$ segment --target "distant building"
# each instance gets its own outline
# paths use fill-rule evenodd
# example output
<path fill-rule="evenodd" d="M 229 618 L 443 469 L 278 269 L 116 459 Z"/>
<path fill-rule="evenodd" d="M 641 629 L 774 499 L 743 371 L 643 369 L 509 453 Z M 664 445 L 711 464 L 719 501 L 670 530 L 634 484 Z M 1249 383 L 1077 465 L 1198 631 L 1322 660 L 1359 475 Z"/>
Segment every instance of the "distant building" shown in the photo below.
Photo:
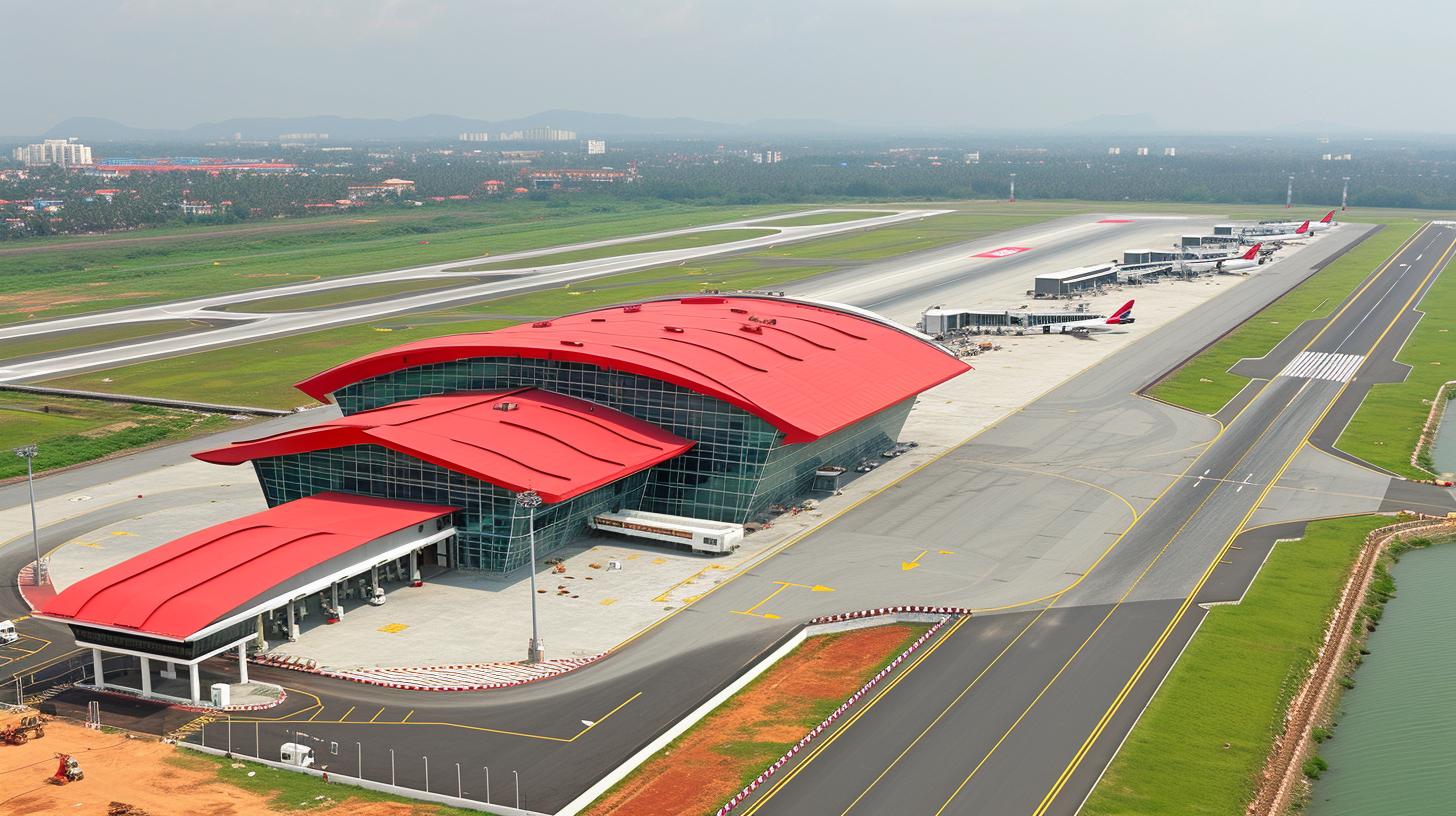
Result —
<path fill-rule="evenodd" d="M 760 152 L 752 152 L 751 157 L 752 163 L 767 164 L 778 163 L 782 161 L 782 155 L 780 151 L 774 150 L 767 150 Z"/>
<path fill-rule="evenodd" d="M 1162 153 L 1162 155 L 1166 157 L 1176 157 L 1176 147 L 1164 147 Z"/>
<path fill-rule="evenodd" d="M 605 140 L 599 139 L 588 139 L 586 145 L 586 149 L 587 155 L 604 155 L 607 149 Z"/>
<path fill-rule="evenodd" d="M 302 132 L 298 133 L 290 133 L 282 134 L 277 138 L 282 142 L 310 142 L 325 141 L 329 139 L 329 133 L 309 132 Z"/>
<path fill-rule="evenodd" d="M 479 132 L 463 132 L 458 135 L 458 140 L 464 142 L 488 142 L 490 139 L 490 133 L 481 131 Z"/>
<path fill-rule="evenodd" d="M 1146 156 L 1150 155 L 1150 149 L 1147 147 L 1137 147 L 1136 150 L 1136 156 Z"/>
<path fill-rule="evenodd" d="M 90 147 L 68 139 L 47 139 L 40 143 L 14 148 L 13 159 L 27 166 L 59 166 L 64 168 L 90 166 L 92 162 L 92 151 Z"/>
<path fill-rule="evenodd" d="M 568 169 L 522 170 L 519 176 L 533 189 L 567 189 L 580 187 L 585 183 L 600 184 L 623 183 L 632 181 L 636 175 L 632 172 L 607 169 Z"/>
<path fill-rule="evenodd" d="M 573 131 L 548 127 L 535 127 L 531 128 L 509 131 L 503 131 L 498 134 L 498 140 L 503 141 L 559 142 L 577 140 L 577 134 Z"/>
<path fill-rule="evenodd" d="M 979 164 L 981 159 L 981 155 L 979 151 L 971 151 L 964 154 L 963 160 L 965 164 Z"/>
<path fill-rule="evenodd" d="M 184 215 L 195 215 L 209 216 L 215 214 L 215 206 L 207 202 L 197 202 L 183 201 L 178 204 L 179 208 Z"/>
<path fill-rule="evenodd" d="M 1121 151 L 1120 147 L 1108 147 L 1107 154 L 1111 156 L 1116 156 L 1120 155 Z"/>
<path fill-rule="evenodd" d="M 374 185 L 350 185 L 347 189 L 349 199 L 355 201 L 367 198 L 374 198 L 392 195 L 401 195 L 414 191 L 416 183 L 410 180 L 391 178 Z"/>

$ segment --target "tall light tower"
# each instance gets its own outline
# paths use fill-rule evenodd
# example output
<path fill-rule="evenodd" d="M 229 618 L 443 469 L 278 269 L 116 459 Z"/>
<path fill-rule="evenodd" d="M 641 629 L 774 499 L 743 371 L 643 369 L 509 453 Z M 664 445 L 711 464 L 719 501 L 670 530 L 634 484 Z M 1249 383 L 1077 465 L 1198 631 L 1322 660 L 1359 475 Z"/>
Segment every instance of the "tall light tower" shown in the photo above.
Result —
<path fill-rule="evenodd" d="M 1016 203 L 1015 182 L 1017 173 L 1009 173 L 1010 181 L 1010 190 L 1009 203 Z"/>
<path fill-rule="evenodd" d="M 528 511 L 528 532 L 530 557 L 529 566 L 532 632 L 528 647 L 528 662 L 533 663 L 541 662 L 544 652 L 543 645 L 539 636 L 537 606 L 537 596 L 535 570 L 536 566 L 536 553 L 534 541 L 534 517 L 536 509 L 543 501 L 540 495 L 531 489 L 518 494 L 516 498 L 517 506 Z"/>
<path fill-rule="evenodd" d="M 1348 192 L 1348 183 L 1351 177 L 1343 177 L 1343 182 L 1341 206 L 1341 210 L 1342 212 L 1347 210 Z"/>
<path fill-rule="evenodd" d="M 1286 198 L 1286 209 L 1291 208 L 1292 206 L 1292 189 L 1295 176 L 1292 173 L 1288 178 L 1288 184 Z"/>
<path fill-rule="evenodd" d="M 35 561 L 33 571 L 33 582 L 37 587 L 42 583 L 41 574 L 42 569 L 41 560 L 41 554 L 38 537 L 38 529 L 33 481 L 33 460 L 38 452 L 38 445 L 33 444 L 14 449 L 14 453 L 18 456 L 25 459 L 27 464 L 27 479 L 32 520 L 33 543 L 35 552 Z"/>

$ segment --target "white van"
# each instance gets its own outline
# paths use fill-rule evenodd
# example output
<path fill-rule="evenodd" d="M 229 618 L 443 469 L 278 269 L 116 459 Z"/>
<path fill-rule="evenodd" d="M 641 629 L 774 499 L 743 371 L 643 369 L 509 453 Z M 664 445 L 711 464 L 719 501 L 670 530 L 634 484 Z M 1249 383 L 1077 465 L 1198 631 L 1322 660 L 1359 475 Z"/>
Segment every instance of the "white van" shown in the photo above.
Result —
<path fill-rule="evenodd" d="M 14 624 L 13 620 L 4 620 L 0 622 L 0 645 L 10 644 L 18 641 L 19 637 Z"/>
<path fill-rule="evenodd" d="M 315 756 L 312 748 L 301 744 L 289 742 L 281 745 L 280 750 L 279 761 L 285 764 L 303 768 L 313 767 L 315 763 Z"/>

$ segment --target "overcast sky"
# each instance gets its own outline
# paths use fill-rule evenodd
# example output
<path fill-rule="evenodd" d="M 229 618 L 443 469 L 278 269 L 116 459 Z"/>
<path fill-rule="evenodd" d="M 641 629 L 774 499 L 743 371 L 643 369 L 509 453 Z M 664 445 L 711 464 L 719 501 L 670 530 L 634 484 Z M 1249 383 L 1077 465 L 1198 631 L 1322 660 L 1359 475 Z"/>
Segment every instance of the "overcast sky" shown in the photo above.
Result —
<path fill-rule="evenodd" d="M 179 127 L 236 117 L 325 114 L 393 118 L 438 113 L 502 120 L 554 108 L 746 122 L 761 118 L 820 118 L 855 125 L 943 131 L 1060 126 L 1103 114 L 1152 114 L 1163 128 L 1193 130 L 1259 130 L 1310 121 L 1383 130 L 1456 132 L 1456 109 L 1439 83 L 1451 74 L 1450 32 L 1456 22 L 1456 4 L 1338 0 L 1224 0 L 1214 3 L 1119 0 L 273 0 L 88 0 L 75 4 L 0 0 L 9 80 L 0 101 L 0 135 L 32 136 L 71 116 L 102 116 L 140 127 Z"/>

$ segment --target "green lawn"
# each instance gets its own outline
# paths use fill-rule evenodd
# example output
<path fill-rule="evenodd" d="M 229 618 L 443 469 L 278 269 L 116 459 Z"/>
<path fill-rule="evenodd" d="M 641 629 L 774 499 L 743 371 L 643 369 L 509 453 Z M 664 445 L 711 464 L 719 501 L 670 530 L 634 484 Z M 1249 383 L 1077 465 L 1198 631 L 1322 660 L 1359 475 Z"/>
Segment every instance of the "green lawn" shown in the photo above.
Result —
<path fill-rule="evenodd" d="M 508 325 L 513 321 L 478 320 L 441 327 L 429 325 L 388 328 L 376 325 L 352 325 L 299 335 L 250 343 L 46 381 L 49 386 L 284 409 L 311 404 L 313 400 L 294 388 L 293 384 L 326 369 L 373 351 L 430 336 L 476 331 L 486 331 Z"/>
<path fill-rule="evenodd" d="M 1456 378 L 1456 277 L 1448 265 L 1418 304 L 1425 314 L 1396 358 L 1412 368 L 1409 377 L 1402 383 L 1374 385 L 1337 441 L 1337 448 L 1407 478 L 1429 479 L 1433 473 L 1412 465 L 1410 461 L 1431 408 L 1430 403 L 1443 383 Z M 1448 404 L 1445 422 L 1456 421 Z"/>
<path fill-rule="evenodd" d="M 110 324 L 63 332 L 0 340 L 0 360 L 12 359 L 63 351 L 75 351 L 89 347 L 118 341 L 142 339 L 150 336 L 180 332 L 190 329 L 207 328 L 206 324 L 197 321 L 178 319 Z"/>
<path fill-rule="evenodd" d="M 1337 260 L 1258 313 L 1150 389 L 1151 396 L 1203 413 L 1215 414 L 1249 382 L 1248 378 L 1232 374 L 1227 370 L 1243 358 L 1261 358 L 1305 321 L 1326 317 L 1403 243 L 1415 233 L 1420 224 L 1404 222 L 1390 225 L 1357 245 Z"/>
<path fill-rule="evenodd" d="M 1391 517 L 1362 516 L 1309 523 L 1302 540 L 1278 544 L 1240 605 L 1214 607 L 1148 707 L 1080 813 L 1086 816 L 1199 816 L 1227 816 L 1244 812 L 1291 698 L 1311 666 L 1343 584 L 1367 532 L 1393 522 Z"/>
<path fill-rule="evenodd" d="M 251 313 L 272 313 L 311 310 L 324 307 L 339 306 L 384 298 L 391 295 L 412 294 L 437 289 L 451 288 L 479 282 L 475 279 L 443 278 L 428 278 L 384 282 L 242 302 L 223 307 L 223 311 Z"/>
<path fill-rule="evenodd" d="M 845 210 L 810 214 L 766 221 L 755 222 L 755 226 L 778 227 L 788 227 L 811 226 L 840 223 L 884 216 L 894 214 L 888 211 L 854 210 Z"/>
<path fill-rule="evenodd" d="M 398 804 L 400 816 L 474 816 L 481 812 L 429 803 L 344 784 L 328 784 L 313 775 L 279 769 L 238 758 L 232 759 L 178 748 L 178 754 L 168 760 L 184 768 L 199 769 L 214 767 L 220 782 L 269 798 L 273 807 L 281 811 L 303 811 L 329 808 L 341 803 L 362 803 L 385 802 Z"/>
<path fill-rule="evenodd" d="M 511 261 L 474 265 L 464 268 L 472 271 L 522 269 L 571 263 L 633 254 L 710 246 L 772 235 L 778 231 L 771 229 L 738 228 L 707 231 L 603 246 L 537 256 Z"/>
<path fill-rule="evenodd" d="M 264 287 L 443 262 L 478 260 L 491 255 L 717 223 L 794 209 L 789 206 L 704 207 L 582 199 L 565 208 L 548 207 L 540 202 L 512 201 L 465 208 L 428 208 L 412 221 L 390 217 L 395 211 L 363 211 L 356 218 L 332 220 L 330 229 L 278 232 L 242 232 L 231 238 L 189 239 L 184 231 L 172 239 L 142 244 L 91 247 L 85 242 L 61 242 L 53 252 L 0 255 L 0 324 Z"/>
<path fill-rule="evenodd" d="M 25 474 L 25 461 L 9 454 L 9 450 L 27 444 L 38 444 L 39 452 L 34 463 L 37 472 L 95 460 L 119 451 L 164 441 L 173 441 L 222 430 L 234 422 L 220 415 L 195 413 L 149 406 L 129 405 L 0 391 L 0 451 L 7 452 L 0 460 L 0 480 Z"/>

